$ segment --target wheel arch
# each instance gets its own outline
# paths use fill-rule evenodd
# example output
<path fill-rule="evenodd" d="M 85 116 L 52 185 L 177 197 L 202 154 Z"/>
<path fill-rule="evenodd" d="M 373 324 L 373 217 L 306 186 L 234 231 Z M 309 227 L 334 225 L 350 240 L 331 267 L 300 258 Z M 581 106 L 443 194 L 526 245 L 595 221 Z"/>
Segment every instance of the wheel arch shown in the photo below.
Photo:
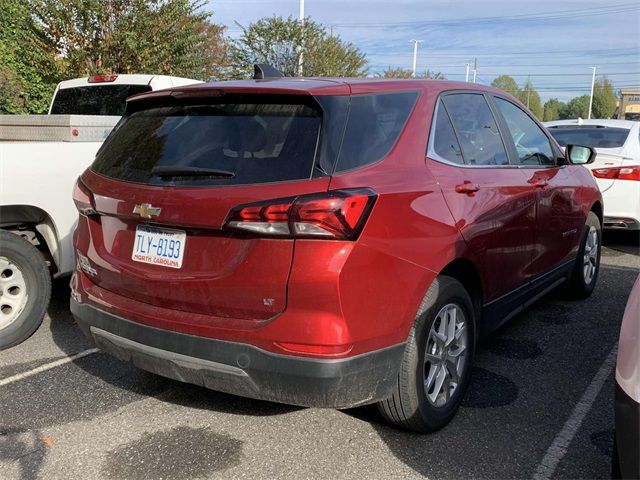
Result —
<path fill-rule="evenodd" d="M 603 209 L 602 205 L 600 201 L 595 201 L 592 206 L 591 205 L 590 211 L 594 212 L 597 215 L 601 225 L 602 226 L 604 225 L 603 220 Z"/>
<path fill-rule="evenodd" d="M 44 241 L 44 245 L 40 245 L 47 251 L 43 254 L 51 256 L 56 271 L 60 269 L 60 248 L 58 232 L 55 224 L 52 218 L 47 212 L 40 208 L 32 205 L 4 205 L 0 207 L 0 228 L 19 235 L 21 231 L 31 231 L 35 234 L 39 235 Z"/>
<path fill-rule="evenodd" d="M 483 300 L 483 291 L 482 282 L 479 270 L 475 264 L 470 260 L 466 258 L 458 258 L 453 260 L 449 263 L 440 271 L 440 275 L 445 275 L 456 279 L 463 285 L 469 294 L 472 300 L 474 308 L 476 320 L 476 328 L 479 328 L 481 316 Z"/>

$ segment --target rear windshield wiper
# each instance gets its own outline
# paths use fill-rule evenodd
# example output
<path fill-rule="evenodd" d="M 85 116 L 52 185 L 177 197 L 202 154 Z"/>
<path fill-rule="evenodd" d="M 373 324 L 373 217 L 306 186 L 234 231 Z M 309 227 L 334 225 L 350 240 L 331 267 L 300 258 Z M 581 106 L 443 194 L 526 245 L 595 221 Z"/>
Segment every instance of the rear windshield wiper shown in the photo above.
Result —
<path fill-rule="evenodd" d="M 235 173 L 230 171 L 218 169 L 198 167 L 180 166 L 155 166 L 151 172 L 152 174 L 160 177 L 188 177 L 201 176 L 216 177 L 231 178 L 235 176 Z"/>

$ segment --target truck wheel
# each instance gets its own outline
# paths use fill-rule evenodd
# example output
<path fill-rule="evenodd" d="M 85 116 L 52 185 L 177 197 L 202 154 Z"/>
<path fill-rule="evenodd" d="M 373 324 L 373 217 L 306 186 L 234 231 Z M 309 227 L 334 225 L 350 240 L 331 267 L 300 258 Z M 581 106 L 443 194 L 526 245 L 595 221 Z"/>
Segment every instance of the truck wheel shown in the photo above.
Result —
<path fill-rule="evenodd" d="M 25 340 L 35 332 L 41 323 L 50 299 L 51 291 L 51 278 L 43 257 L 35 247 L 19 236 L 9 232 L 0 230 L 0 350 L 13 346 Z"/>
<path fill-rule="evenodd" d="M 434 280 L 421 305 L 408 339 L 395 390 L 392 396 L 378 404 L 381 413 L 390 422 L 399 427 L 420 432 L 431 432 L 444 427 L 454 416 L 462 400 L 469 382 L 475 342 L 475 319 L 471 298 L 462 284 L 455 279 L 447 276 L 439 276 Z"/>
<path fill-rule="evenodd" d="M 602 234 L 600 222 L 596 214 L 589 212 L 582 234 L 582 238 L 572 274 L 567 284 L 566 291 L 569 296 L 576 299 L 584 299 L 590 296 L 594 289 L 598 277 L 600 261 L 602 240 Z"/>

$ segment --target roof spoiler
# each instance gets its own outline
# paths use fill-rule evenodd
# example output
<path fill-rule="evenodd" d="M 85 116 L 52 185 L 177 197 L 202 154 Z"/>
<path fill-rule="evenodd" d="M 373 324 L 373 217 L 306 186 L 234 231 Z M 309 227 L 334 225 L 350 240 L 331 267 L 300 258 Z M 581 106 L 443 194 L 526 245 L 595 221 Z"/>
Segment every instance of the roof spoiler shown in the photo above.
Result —
<path fill-rule="evenodd" d="M 254 74 L 253 79 L 258 79 L 277 78 L 284 77 L 284 74 L 272 66 L 268 64 L 254 64 Z"/>

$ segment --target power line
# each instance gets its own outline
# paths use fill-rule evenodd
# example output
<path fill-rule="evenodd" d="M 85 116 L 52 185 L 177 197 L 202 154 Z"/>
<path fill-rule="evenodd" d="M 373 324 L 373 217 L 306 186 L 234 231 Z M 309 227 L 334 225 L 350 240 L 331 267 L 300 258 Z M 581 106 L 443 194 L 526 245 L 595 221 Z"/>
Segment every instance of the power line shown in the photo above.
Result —
<path fill-rule="evenodd" d="M 581 8 L 579 11 L 574 9 L 570 10 L 554 11 L 541 14 L 525 14 L 505 16 L 481 17 L 471 17 L 459 19 L 427 20 L 402 21 L 396 22 L 372 22 L 368 23 L 364 22 L 352 22 L 336 23 L 335 25 L 339 27 L 360 28 L 369 28 L 379 26 L 410 26 L 414 25 L 433 26 L 449 26 L 475 24 L 475 25 L 488 23 L 525 21 L 536 20 L 540 21 L 561 19 L 569 17 L 573 18 L 629 12 L 640 9 L 640 5 L 636 2 L 601 7 Z"/>

